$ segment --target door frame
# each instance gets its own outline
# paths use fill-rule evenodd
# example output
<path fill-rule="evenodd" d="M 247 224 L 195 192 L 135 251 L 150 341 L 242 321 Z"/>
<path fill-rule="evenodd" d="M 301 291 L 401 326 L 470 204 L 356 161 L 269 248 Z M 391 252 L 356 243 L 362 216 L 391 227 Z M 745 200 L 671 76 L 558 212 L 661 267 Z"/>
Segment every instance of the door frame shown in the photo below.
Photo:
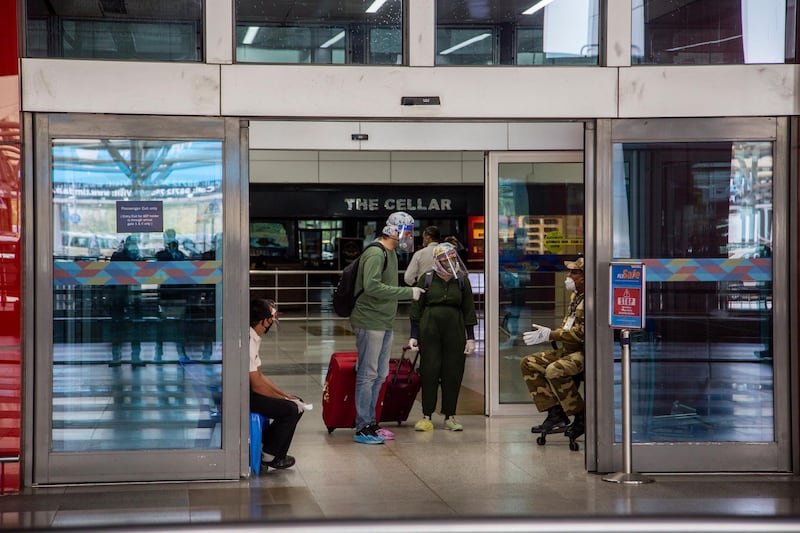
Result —
<path fill-rule="evenodd" d="M 623 444 L 614 440 L 614 361 L 608 361 L 609 347 L 613 346 L 613 331 L 608 327 L 609 287 L 608 265 L 612 259 L 613 242 L 613 148 L 615 143 L 630 142 L 694 142 L 752 140 L 772 141 L 774 147 L 773 156 L 773 202 L 773 294 L 790 294 L 789 254 L 792 249 L 789 224 L 789 134 L 788 121 L 781 117 L 755 117 L 749 118 L 604 119 L 597 122 L 597 174 L 609 178 L 597 181 L 596 224 L 595 242 L 597 271 L 594 277 L 594 320 L 593 351 L 605 360 L 596 362 L 596 392 L 594 396 L 596 421 L 597 470 L 603 472 L 621 471 L 623 467 Z M 671 442 L 661 443 L 645 442 L 632 444 L 632 464 L 635 471 L 648 472 L 791 472 L 791 405 L 790 396 L 791 370 L 789 312 L 791 298 L 773 298 L 773 370 L 774 378 L 773 402 L 775 443 L 708 442 L 690 443 Z"/>
<path fill-rule="evenodd" d="M 485 329 L 485 366 L 486 413 L 490 416 L 530 416 L 537 413 L 532 402 L 500 404 L 500 372 L 499 335 L 499 249 L 497 239 L 499 228 L 498 219 L 499 185 L 498 166 L 503 163 L 582 163 L 584 167 L 584 182 L 585 194 L 590 193 L 586 185 L 591 167 L 587 168 L 587 161 L 591 161 L 584 150 L 564 150 L 556 151 L 489 152 L 486 159 L 487 173 L 485 216 L 485 276 L 486 306 Z M 585 195 L 584 204 L 584 253 L 587 260 L 587 280 L 592 275 L 591 260 L 588 247 L 589 237 L 591 233 L 590 214 L 587 210 L 590 204 L 589 197 Z M 586 389 L 592 389 L 587 385 L 591 380 L 588 362 L 592 359 L 591 353 L 586 352 Z M 588 290 L 585 301 L 586 312 L 588 317 L 591 307 L 591 297 Z M 593 128 L 586 128 L 586 135 L 593 137 Z M 587 322 L 587 337 L 592 333 Z"/>
<path fill-rule="evenodd" d="M 36 223 L 35 228 L 26 224 L 27 247 L 25 272 L 33 272 L 32 281 L 25 289 L 25 301 L 32 302 L 24 314 L 23 331 L 28 331 L 24 355 L 26 372 L 24 382 L 27 404 L 23 420 L 23 436 L 26 443 L 25 486 L 89 482 L 237 479 L 249 469 L 243 430 L 247 429 L 249 396 L 240 392 L 247 389 L 248 342 L 247 337 L 249 289 L 237 281 L 247 278 L 246 219 L 241 208 L 248 200 L 247 180 L 239 177 L 247 152 L 246 121 L 240 123 L 239 119 L 148 116 L 112 116 L 84 114 L 28 114 L 24 117 L 33 132 L 33 148 L 26 156 L 27 171 L 25 204 Z M 224 289 L 222 334 L 223 358 L 222 445 L 220 449 L 151 450 L 102 452 L 51 452 L 53 331 L 53 265 L 51 140 L 55 138 L 126 138 L 168 140 L 222 140 L 224 254 L 223 285 Z"/>

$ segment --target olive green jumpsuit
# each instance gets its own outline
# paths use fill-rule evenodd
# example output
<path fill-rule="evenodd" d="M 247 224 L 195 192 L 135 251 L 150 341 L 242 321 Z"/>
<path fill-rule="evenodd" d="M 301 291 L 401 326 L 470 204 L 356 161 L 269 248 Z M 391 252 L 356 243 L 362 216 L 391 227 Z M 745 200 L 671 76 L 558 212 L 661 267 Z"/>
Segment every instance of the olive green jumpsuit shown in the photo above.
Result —
<path fill-rule="evenodd" d="M 473 295 L 469 280 L 465 275 L 461 281 L 454 278 L 446 281 L 434 272 L 430 279 L 431 283 L 426 292 L 419 300 L 412 303 L 410 315 L 411 323 L 411 337 L 418 339 L 420 347 L 420 366 L 423 415 L 432 416 L 436 406 L 439 383 L 441 383 L 442 397 L 441 412 L 446 418 L 455 415 L 457 403 L 464 372 L 466 356 L 464 350 L 467 339 L 474 339 L 474 327 L 477 323 Z M 417 281 L 417 286 L 425 288 L 427 275 L 421 275 Z"/>

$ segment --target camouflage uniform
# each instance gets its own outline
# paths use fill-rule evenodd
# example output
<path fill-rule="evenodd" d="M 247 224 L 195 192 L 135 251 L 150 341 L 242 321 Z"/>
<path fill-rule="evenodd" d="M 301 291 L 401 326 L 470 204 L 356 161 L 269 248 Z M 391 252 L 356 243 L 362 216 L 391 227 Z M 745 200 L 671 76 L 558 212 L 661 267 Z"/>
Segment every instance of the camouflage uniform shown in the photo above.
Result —
<path fill-rule="evenodd" d="M 536 353 L 523 358 L 520 364 L 522 374 L 533 401 L 540 412 L 548 410 L 560 403 L 567 415 L 571 415 L 584 412 L 584 401 L 579 392 L 577 384 L 573 377 L 584 371 L 584 339 L 585 329 L 584 294 L 573 294 L 570 303 L 569 311 L 562 322 L 561 327 L 552 331 L 552 340 L 562 343 L 558 349 Z M 571 328 L 565 329 L 571 318 L 574 318 Z"/>

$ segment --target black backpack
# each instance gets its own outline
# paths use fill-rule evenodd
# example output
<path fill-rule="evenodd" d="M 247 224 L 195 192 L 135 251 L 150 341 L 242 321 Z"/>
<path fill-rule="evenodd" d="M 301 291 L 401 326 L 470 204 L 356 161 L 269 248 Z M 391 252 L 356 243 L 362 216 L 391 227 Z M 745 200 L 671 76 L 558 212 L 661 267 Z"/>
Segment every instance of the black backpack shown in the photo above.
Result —
<path fill-rule="evenodd" d="M 359 264 L 361 256 L 361 253 L 357 258 L 343 269 L 342 275 L 334 292 L 332 300 L 334 310 L 337 315 L 341 317 L 349 317 L 354 309 L 358 297 L 363 293 L 363 289 L 356 295 L 355 290 Z M 387 268 L 388 257 L 387 252 L 383 245 L 377 242 L 373 242 L 366 247 L 377 246 L 382 249 L 384 256 L 384 262 L 383 271 Z"/>

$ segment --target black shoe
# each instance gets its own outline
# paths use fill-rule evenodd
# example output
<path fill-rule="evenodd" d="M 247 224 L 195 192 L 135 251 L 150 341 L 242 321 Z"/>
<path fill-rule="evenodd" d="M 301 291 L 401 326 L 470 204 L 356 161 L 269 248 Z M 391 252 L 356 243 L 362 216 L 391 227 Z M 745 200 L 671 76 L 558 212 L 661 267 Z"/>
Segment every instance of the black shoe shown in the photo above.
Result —
<path fill-rule="evenodd" d="M 131 364 L 132 368 L 141 368 L 146 366 L 146 363 L 142 361 L 132 361 Z"/>
<path fill-rule="evenodd" d="M 566 428 L 570 423 L 569 417 L 565 413 L 560 405 L 557 405 L 548 409 L 548 414 L 544 422 L 537 426 L 533 426 L 531 429 L 531 433 L 554 432 Z"/>
<path fill-rule="evenodd" d="M 119 361 L 113 361 L 107 364 L 110 367 L 120 367 L 122 363 Z"/>
<path fill-rule="evenodd" d="M 565 431 L 565 436 L 572 440 L 576 439 L 581 436 L 585 433 L 585 418 L 584 411 L 576 414 L 573 422 Z"/>
<path fill-rule="evenodd" d="M 276 469 L 286 469 L 291 467 L 295 465 L 296 461 L 294 457 L 289 455 L 287 455 L 281 458 L 276 458 L 269 462 L 262 462 L 262 466 L 270 467 Z"/>

